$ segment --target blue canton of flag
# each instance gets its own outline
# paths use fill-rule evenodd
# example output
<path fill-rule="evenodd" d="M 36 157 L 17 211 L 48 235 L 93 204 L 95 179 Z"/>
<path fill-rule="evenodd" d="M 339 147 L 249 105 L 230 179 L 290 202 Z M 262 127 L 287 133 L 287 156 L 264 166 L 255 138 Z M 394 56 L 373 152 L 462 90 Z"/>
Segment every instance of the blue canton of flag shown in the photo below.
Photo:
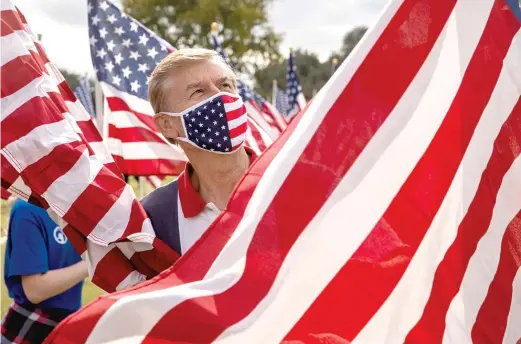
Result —
<path fill-rule="evenodd" d="M 283 114 L 286 115 L 288 114 L 288 110 L 289 106 L 288 101 L 288 97 L 286 93 L 282 89 L 278 88 L 276 90 L 275 101 L 275 105 L 278 111 Z"/>
<path fill-rule="evenodd" d="M 89 1 L 88 5 L 89 19 L 89 30 L 92 59 L 98 80 L 109 84 L 119 90 L 136 96 L 142 99 L 147 100 L 148 77 L 157 64 L 173 50 L 171 46 L 137 21 L 129 17 L 112 3 L 108 1 Z"/>
<path fill-rule="evenodd" d="M 507 4 L 510 6 L 512 11 L 519 21 L 521 22 L 521 1 L 519 0 L 506 0 Z"/>
<path fill-rule="evenodd" d="M 77 86 L 74 91 L 74 93 L 86 110 L 90 115 L 90 116 L 95 117 L 95 111 L 88 79 L 87 77 L 81 77 Z"/>
<path fill-rule="evenodd" d="M 246 102 L 254 98 L 254 92 L 246 85 L 241 81 L 239 79 L 237 87 L 240 95 L 244 102 Z"/>
<path fill-rule="evenodd" d="M 189 139 L 201 146 L 202 148 L 217 147 L 217 149 L 222 149 L 227 152 L 232 149 L 232 145 L 224 104 L 222 97 L 217 97 L 211 100 L 209 104 L 205 105 L 203 110 L 197 108 L 184 115 L 186 116 L 185 121 L 188 122 L 185 126 Z M 204 114 L 205 110 L 214 114 L 217 112 L 218 116 L 211 117 Z M 215 149 L 209 149 L 213 151 Z"/>
<path fill-rule="evenodd" d="M 291 51 L 288 63 L 287 84 L 288 106 L 288 113 L 295 112 L 295 109 L 300 112 L 300 105 L 298 102 L 298 95 L 302 93 L 302 89 L 296 72 L 295 56 Z"/>

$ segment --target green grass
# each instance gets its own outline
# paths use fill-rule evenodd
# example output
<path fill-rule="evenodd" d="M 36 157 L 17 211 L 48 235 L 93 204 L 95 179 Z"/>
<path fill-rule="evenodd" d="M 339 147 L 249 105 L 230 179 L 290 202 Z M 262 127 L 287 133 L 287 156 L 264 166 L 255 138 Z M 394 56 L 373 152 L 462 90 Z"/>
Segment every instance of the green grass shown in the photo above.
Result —
<path fill-rule="evenodd" d="M 0 246 L 0 264 L 2 273 L 1 274 L 1 292 L 0 305 L 2 318 L 12 301 L 8 295 L 3 276 L 3 264 L 5 247 L 5 243 Z M 82 292 L 82 304 L 86 305 L 99 296 L 102 295 L 103 291 L 87 279 Z M 9 213 L 10 211 L 10 207 L 7 201 L 1 200 L 1 235 L 2 239 L 7 233 Z M 129 183 L 133 188 L 136 195 L 139 199 L 139 186 L 137 181 L 133 178 L 131 178 Z M 165 184 L 175 179 L 175 177 L 167 177 L 163 184 Z M 145 188 L 145 190 L 151 191 L 151 188 Z"/>

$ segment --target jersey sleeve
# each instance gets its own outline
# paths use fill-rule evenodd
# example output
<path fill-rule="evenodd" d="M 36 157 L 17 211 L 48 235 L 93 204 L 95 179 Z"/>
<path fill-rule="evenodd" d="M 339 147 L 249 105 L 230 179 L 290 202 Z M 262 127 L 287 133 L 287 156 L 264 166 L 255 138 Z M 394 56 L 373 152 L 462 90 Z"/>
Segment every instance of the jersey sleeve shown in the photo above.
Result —
<path fill-rule="evenodd" d="M 22 207 L 13 212 L 10 219 L 9 226 L 10 253 L 10 258 L 8 266 L 6 266 L 6 273 L 7 277 L 44 273 L 48 271 L 48 255 L 46 241 L 44 235 L 43 223 L 38 220 L 38 215 L 28 207 Z"/>

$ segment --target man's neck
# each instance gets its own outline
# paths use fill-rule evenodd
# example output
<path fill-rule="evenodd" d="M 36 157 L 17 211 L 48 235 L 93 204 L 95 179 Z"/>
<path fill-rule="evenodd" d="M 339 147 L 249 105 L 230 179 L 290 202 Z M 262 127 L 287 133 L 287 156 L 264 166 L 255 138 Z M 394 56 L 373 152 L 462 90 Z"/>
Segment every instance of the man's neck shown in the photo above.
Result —
<path fill-rule="evenodd" d="M 249 158 L 244 148 L 240 148 L 238 151 L 232 154 L 220 155 L 208 152 L 207 154 L 197 154 L 193 156 L 187 152 L 187 155 L 194 170 L 190 177 L 195 190 L 198 192 L 205 201 L 215 204 L 218 209 L 223 210 L 226 206 L 232 191 L 249 166 Z"/>

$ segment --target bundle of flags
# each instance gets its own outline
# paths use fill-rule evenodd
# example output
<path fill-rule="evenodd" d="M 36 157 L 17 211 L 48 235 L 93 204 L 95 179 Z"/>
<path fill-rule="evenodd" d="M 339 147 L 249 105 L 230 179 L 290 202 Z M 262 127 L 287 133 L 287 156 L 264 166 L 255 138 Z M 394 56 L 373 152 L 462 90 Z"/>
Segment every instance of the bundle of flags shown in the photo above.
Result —
<path fill-rule="evenodd" d="M 177 263 L 156 278 L 128 291 L 104 296 L 62 322 L 46 341 L 50 343 L 150 343 L 154 342 L 247 343 L 441 343 L 517 343 L 521 337 L 521 235 L 521 30 L 521 11 L 516 0 L 393 0 L 354 52 L 279 139 L 258 158 L 236 188 L 227 207 L 197 243 Z"/>
<path fill-rule="evenodd" d="M 130 185 L 125 183 L 121 173 L 105 146 L 92 118 L 77 99 L 59 71 L 49 59 L 27 24 L 22 14 L 7 0 L 1 0 L 1 46 L 2 50 L 1 73 L 1 131 L 1 182 L 2 188 L 48 210 L 54 218 L 59 217 L 62 227 L 75 248 L 88 262 L 90 274 L 94 283 L 108 292 L 126 288 L 154 276 L 172 264 L 178 258 L 173 251 L 155 237 L 150 221 L 137 200 Z"/>

